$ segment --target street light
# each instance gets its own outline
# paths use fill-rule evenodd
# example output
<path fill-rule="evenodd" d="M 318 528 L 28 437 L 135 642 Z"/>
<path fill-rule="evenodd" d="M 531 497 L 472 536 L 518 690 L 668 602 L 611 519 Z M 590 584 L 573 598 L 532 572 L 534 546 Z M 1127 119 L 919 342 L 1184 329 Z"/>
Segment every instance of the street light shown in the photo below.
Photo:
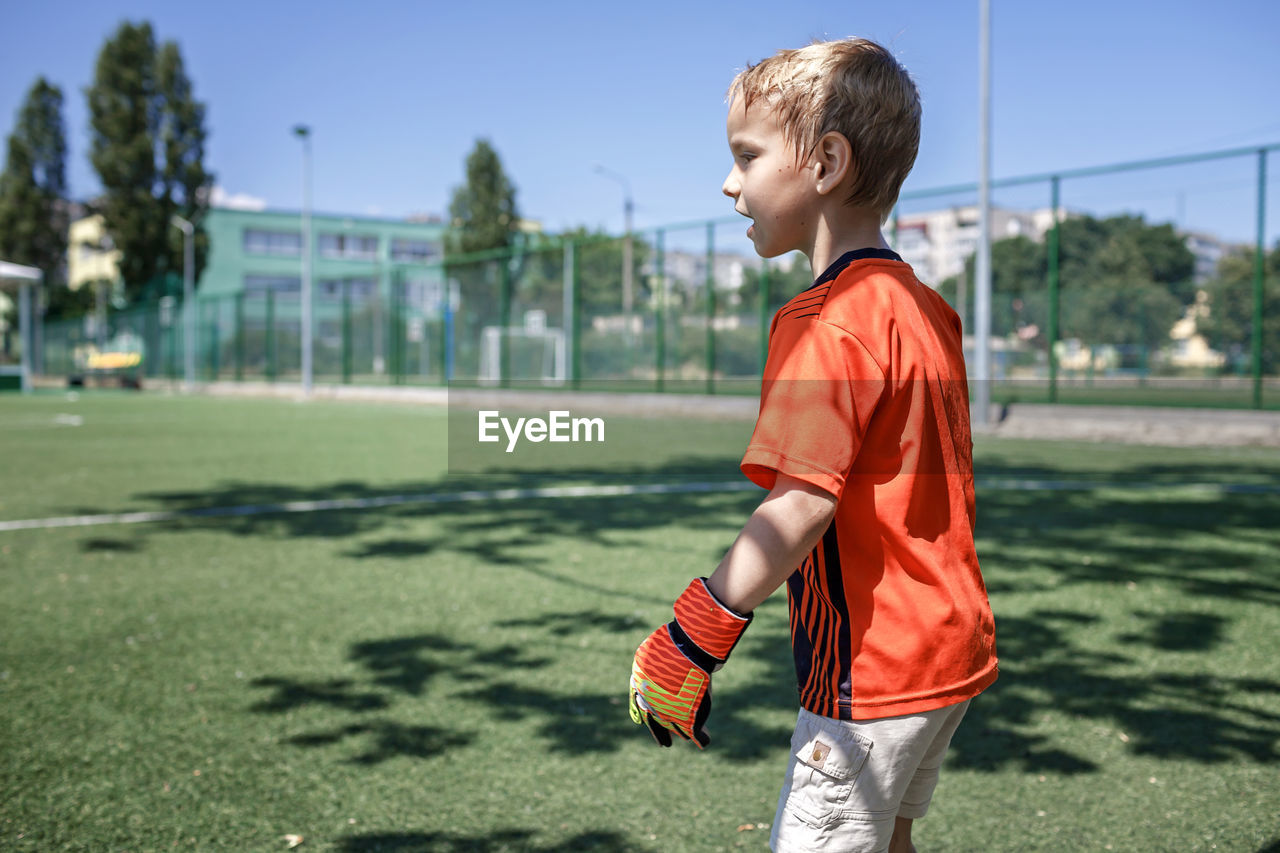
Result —
<path fill-rule="evenodd" d="M 990 340 L 992 287 L 990 221 L 991 111 L 991 19 L 990 0 L 979 0 L 980 19 L 979 48 L 980 55 L 979 94 L 979 240 L 975 262 L 974 326 L 975 344 L 974 365 L 977 382 L 975 398 L 977 425 L 986 426 L 990 420 L 991 387 L 992 383 Z"/>
<path fill-rule="evenodd" d="M 303 244 L 302 249 L 301 315 L 302 335 L 301 361 L 302 373 L 302 389 L 304 396 L 311 396 L 313 376 L 312 351 L 312 279 L 311 258 L 311 193 L 310 178 L 311 166 L 310 127 L 303 124 L 294 125 L 293 132 L 301 141 L 303 148 L 302 173 L 303 190 L 302 227 Z"/>
<path fill-rule="evenodd" d="M 193 223 L 175 214 L 171 216 L 171 224 L 181 230 L 184 236 L 183 310 L 184 330 L 184 386 L 187 391 L 191 390 L 194 384 L 195 372 L 195 334 L 194 275 L 194 228 Z"/>
<path fill-rule="evenodd" d="M 622 186 L 624 193 L 624 226 L 625 232 L 623 250 L 623 309 L 627 319 L 629 339 L 630 333 L 630 317 L 633 299 L 632 294 L 633 285 L 632 280 L 633 264 L 632 260 L 633 202 L 629 181 L 623 176 L 597 163 L 594 168 L 597 173 L 616 180 Z"/>

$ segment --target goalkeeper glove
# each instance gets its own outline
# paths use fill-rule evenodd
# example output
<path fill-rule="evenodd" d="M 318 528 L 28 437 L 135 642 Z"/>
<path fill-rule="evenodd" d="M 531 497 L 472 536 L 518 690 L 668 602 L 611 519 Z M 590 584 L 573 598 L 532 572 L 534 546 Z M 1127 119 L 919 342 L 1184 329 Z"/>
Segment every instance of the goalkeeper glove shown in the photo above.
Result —
<path fill-rule="evenodd" d="M 675 619 L 653 632 L 637 650 L 630 679 L 630 716 L 634 723 L 646 725 L 660 746 L 671 746 L 671 731 L 703 748 L 711 741 L 703 728 L 711 708 L 710 675 L 723 665 L 752 619 L 752 614 L 742 615 L 721 604 L 707 588 L 705 577 L 692 581 L 674 604 Z"/>

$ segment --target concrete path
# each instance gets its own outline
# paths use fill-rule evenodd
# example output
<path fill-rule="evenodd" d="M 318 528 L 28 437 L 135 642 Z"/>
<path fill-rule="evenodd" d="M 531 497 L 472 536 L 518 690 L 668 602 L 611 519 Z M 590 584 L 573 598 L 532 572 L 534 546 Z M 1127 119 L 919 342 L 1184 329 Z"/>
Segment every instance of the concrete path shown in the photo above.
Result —
<path fill-rule="evenodd" d="M 989 427 L 975 429 L 975 433 L 1010 438 L 1112 442 L 1166 446 L 1251 446 L 1280 448 L 1280 412 L 1218 409 L 1115 406 L 1044 405 L 1019 403 L 1005 407 L 993 406 Z M 446 406 L 450 401 L 467 406 L 534 410 L 573 409 L 574 413 L 701 417 L 713 419 L 755 419 L 758 403 L 754 397 L 647 393 L 572 392 L 556 390 L 446 389 L 434 387 L 316 385 L 312 398 L 322 399 Z M 302 399 L 297 385 L 256 382 L 220 382 L 201 385 L 198 392 L 215 396 L 240 396 Z"/>

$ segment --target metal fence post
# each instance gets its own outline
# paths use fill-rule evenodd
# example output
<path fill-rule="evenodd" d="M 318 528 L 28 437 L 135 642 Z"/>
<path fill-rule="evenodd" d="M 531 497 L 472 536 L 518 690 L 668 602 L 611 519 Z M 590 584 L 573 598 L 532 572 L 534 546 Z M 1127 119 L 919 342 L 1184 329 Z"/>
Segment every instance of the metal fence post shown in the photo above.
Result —
<path fill-rule="evenodd" d="M 706 275 L 705 279 L 706 299 L 706 390 L 707 394 L 715 394 L 714 372 L 715 368 L 715 346 L 714 323 L 715 312 L 714 273 L 714 222 L 708 222 L 706 226 Z"/>
<path fill-rule="evenodd" d="M 441 313 L 441 350 L 440 354 L 441 374 L 441 385 L 447 386 L 452 377 L 453 328 L 454 320 L 452 304 L 453 300 L 453 281 L 449 276 L 449 267 L 442 267 L 441 274 L 443 279 Z"/>
<path fill-rule="evenodd" d="M 770 285 L 769 265 L 767 260 L 762 260 L 759 282 L 760 294 L 759 316 L 760 330 L 759 348 L 760 354 L 760 367 L 762 377 L 767 360 L 770 325 L 769 301 Z"/>
<path fill-rule="evenodd" d="M 576 241 L 570 239 L 566 244 L 567 281 L 569 289 L 568 297 L 571 309 L 571 317 L 566 319 L 570 323 L 571 342 L 571 385 L 576 390 L 580 388 L 582 375 L 581 364 L 581 314 L 579 266 L 577 262 Z"/>
<path fill-rule="evenodd" d="M 245 356 L 245 328 L 244 303 L 245 293 L 241 291 L 235 295 L 235 380 L 239 382 L 243 381 L 243 375 Z"/>
<path fill-rule="evenodd" d="M 275 307 L 274 290 L 268 289 L 266 293 L 265 350 L 266 358 L 266 377 L 268 381 L 274 381 L 276 377 L 276 360 Z"/>
<path fill-rule="evenodd" d="M 404 322 L 404 297 L 400 272 L 395 270 L 390 276 L 391 298 L 391 304 L 389 313 L 391 325 L 389 342 L 391 351 L 392 365 L 392 382 L 397 385 L 404 384 L 404 342 L 405 337 Z"/>
<path fill-rule="evenodd" d="M 145 352 L 150 353 L 159 351 L 159 328 L 158 303 L 144 309 L 143 320 L 144 329 L 143 334 Z M 156 375 L 155 366 L 151 359 L 146 359 L 143 364 L 140 371 L 143 376 L 150 377 Z M 43 318 L 38 325 L 43 327 Z M 40 355 L 43 359 L 43 350 Z"/>
<path fill-rule="evenodd" d="M 1056 352 L 1059 330 L 1060 275 L 1059 267 L 1060 238 L 1058 213 L 1060 186 L 1059 176 L 1051 176 L 1051 208 L 1052 224 L 1048 237 L 1048 280 L 1049 298 L 1047 327 L 1048 355 L 1048 398 L 1051 403 L 1058 401 L 1057 384 L 1058 366 Z"/>
<path fill-rule="evenodd" d="M 220 373 L 220 323 L 221 305 L 217 300 L 211 300 L 211 306 L 214 312 L 210 326 L 210 345 L 211 381 L 217 381 Z"/>
<path fill-rule="evenodd" d="M 659 228 L 655 235 L 655 262 L 656 284 L 654 299 L 655 309 L 656 385 L 656 390 L 661 393 L 664 389 L 666 354 L 666 327 L 667 293 L 665 270 L 665 231 Z"/>
<path fill-rule="evenodd" d="M 511 310 L 512 283 L 510 271 L 509 259 L 500 258 L 494 262 L 499 266 L 500 280 L 499 317 L 499 381 L 500 387 L 510 387 L 510 348 L 509 341 L 507 336 L 510 330 L 511 320 L 510 316 Z"/>
<path fill-rule="evenodd" d="M 1265 216 L 1266 194 L 1266 171 L 1267 149 L 1263 148 L 1258 150 L 1257 207 L 1257 224 L 1253 289 L 1253 308 L 1251 352 L 1253 386 L 1252 403 L 1254 409 L 1261 409 L 1263 404 L 1263 311 L 1265 291 Z"/>
<path fill-rule="evenodd" d="M 166 372 L 168 377 L 171 382 L 176 380 L 177 329 L 179 328 L 179 323 L 175 322 L 173 317 L 171 316 L 169 325 L 167 329 L 167 357 Z"/>
<path fill-rule="evenodd" d="M 341 362 L 342 380 L 343 384 L 350 384 L 352 376 L 352 323 L 351 312 L 350 279 L 342 279 L 342 294 L 341 313 L 342 333 L 341 337 L 342 343 Z"/>
<path fill-rule="evenodd" d="M 381 322 L 383 341 L 382 353 L 384 357 L 384 371 L 388 384 L 396 385 L 395 348 L 394 337 L 396 306 L 396 298 L 393 284 L 389 273 L 386 277 L 387 287 L 386 312 L 384 317 L 379 318 Z"/>

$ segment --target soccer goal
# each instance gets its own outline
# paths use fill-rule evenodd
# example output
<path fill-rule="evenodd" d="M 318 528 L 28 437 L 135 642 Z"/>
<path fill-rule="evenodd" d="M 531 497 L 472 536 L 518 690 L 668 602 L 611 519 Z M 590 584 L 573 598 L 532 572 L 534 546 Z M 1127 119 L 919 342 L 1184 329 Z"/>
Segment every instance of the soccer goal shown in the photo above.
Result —
<path fill-rule="evenodd" d="M 528 382 L 539 382 L 544 385 L 560 385 L 565 382 L 567 361 L 565 330 L 546 326 L 546 316 L 544 310 L 526 312 L 524 326 L 487 326 L 482 329 L 479 374 L 479 381 L 485 384 L 497 384 L 504 379 Z M 502 348 L 505 342 L 507 349 L 506 367 L 507 375 L 503 375 Z"/>

